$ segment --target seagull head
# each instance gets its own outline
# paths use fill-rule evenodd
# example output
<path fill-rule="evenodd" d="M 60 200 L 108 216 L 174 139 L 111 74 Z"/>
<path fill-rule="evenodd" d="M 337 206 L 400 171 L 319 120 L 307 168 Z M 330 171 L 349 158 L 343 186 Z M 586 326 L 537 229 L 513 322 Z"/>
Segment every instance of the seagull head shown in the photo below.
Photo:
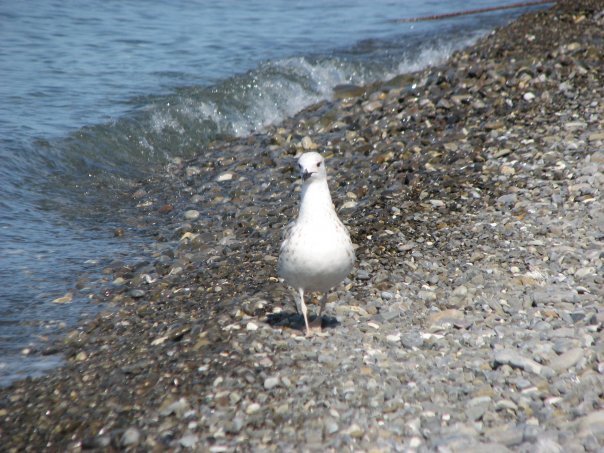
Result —
<path fill-rule="evenodd" d="M 308 152 L 301 155 L 298 160 L 298 167 L 304 182 L 326 178 L 326 173 L 324 159 L 318 152 Z"/>

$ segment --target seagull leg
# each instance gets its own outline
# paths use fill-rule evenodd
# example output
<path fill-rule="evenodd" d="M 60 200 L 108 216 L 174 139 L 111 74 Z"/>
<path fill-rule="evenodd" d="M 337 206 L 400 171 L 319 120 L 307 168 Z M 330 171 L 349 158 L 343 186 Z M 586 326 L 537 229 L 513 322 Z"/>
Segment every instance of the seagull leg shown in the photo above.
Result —
<path fill-rule="evenodd" d="M 303 288 L 299 288 L 300 302 L 300 307 L 304 318 L 306 329 L 306 336 L 311 336 L 307 315 L 307 308 L 304 302 L 304 292 Z"/>
<path fill-rule="evenodd" d="M 294 300 L 295 302 L 296 314 L 300 315 L 302 311 L 301 309 L 300 300 L 296 295 L 294 290 Z"/>
<path fill-rule="evenodd" d="M 322 330 L 322 313 L 325 307 L 327 299 L 327 293 L 324 293 L 323 297 L 321 298 L 320 307 L 317 318 L 312 322 L 311 323 L 311 327 L 316 331 L 321 332 Z"/>
<path fill-rule="evenodd" d="M 321 319 L 322 313 L 324 311 L 327 299 L 327 291 L 323 296 L 321 300 L 319 314 L 319 319 Z"/>

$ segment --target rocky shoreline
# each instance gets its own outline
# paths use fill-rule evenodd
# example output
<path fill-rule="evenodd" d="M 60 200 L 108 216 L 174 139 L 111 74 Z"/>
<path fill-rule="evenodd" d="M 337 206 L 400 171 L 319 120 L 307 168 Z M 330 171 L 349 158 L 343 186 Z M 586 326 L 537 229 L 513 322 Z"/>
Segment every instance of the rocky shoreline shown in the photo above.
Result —
<path fill-rule="evenodd" d="M 24 380 L 0 391 L 0 443 L 5 451 L 129 450 L 134 451 L 306 451 L 579 452 L 604 450 L 604 209 L 604 0 L 561 1 L 551 9 L 528 14 L 436 67 L 368 87 L 339 87 L 335 100 L 318 104 L 264 133 L 241 139 L 212 143 L 191 161 L 174 160 L 156 180 L 143 182 L 133 194 L 133 226 L 153 232 L 155 240 L 136 264 L 114 263 L 103 271 L 109 277 L 99 298 L 111 308 L 70 333 L 59 346 L 67 365 L 42 378 Z M 325 151 L 334 201 L 358 248 L 356 271 L 329 297 L 321 335 L 306 339 L 289 290 L 277 280 L 275 268 L 282 228 L 295 216 L 299 187 L 292 164 L 296 154 L 308 149 Z"/>

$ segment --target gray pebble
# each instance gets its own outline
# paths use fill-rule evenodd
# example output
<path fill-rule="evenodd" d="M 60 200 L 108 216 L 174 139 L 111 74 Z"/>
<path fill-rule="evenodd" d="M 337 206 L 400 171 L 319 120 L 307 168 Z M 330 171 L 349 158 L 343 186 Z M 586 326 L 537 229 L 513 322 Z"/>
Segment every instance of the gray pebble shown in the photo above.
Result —
<path fill-rule="evenodd" d="M 409 333 L 401 335 L 401 341 L 404 347 L 408 349 L 421 348 L 424 343 L 424 339 L 421 336 L 419 332 L 414 333 Z"/>
<path fill-rule="evenodd" d="M 125 447 L 137 445 L 140 441 L 140 437 L 141 437 L 140 433 L 138 429 L 133 427 L 129 427 L 123 434 L 120 440 L 120 444 Z"/>
<path fill-rule="evenodd" d="M 509 194 L 501 196 L 497 199 L 497 203 L 501 205 L 508 206 L 513 206 L 517 201 L 517 195 L 514 193 L 510 194 Z"/>
<path fill-rule="evenodd" d="M 357 272 L 356 278 L 359 280 L 364 281 L 371 279 L 369 272 L 365 270 L 361 269 Z"/>
<path fill-rule="evenodd" d="M 193 434 L 188 434 L 180 438 L 179 443 L 182 446 L 186 448 L 194 448 L 197 444 L 199 439 L 197 435 Z"/>
<path fill-rule="evenodd" d="M 573 348 L 556 357 L 550 361 L 549 365 L 554 371 L 559 372 L 568 370 L 579 362 L 584 356 L 584 351 L 580 348 Z"/>
<path fill-rule="evenodd" d="M 437 297 L 436 293 L 434 291 L 424 290 L 420 290 L 418 293 L 418 298 L 427 302 L 436 301 Z"/>
<path fill-rule="evenodd" d="M 267 391 L 279 385 L 279 377 L 277 376 L 273 376 L 265 379 L 264 383 L 264 387 Z"/>
<path fill-rule="evenodd" d="M 604 436 L 604 410 L 600 410 L 591 413 L 579 419 L 577 422 L 581 433 L 588 433 L 595 434 L 599 436 Z"/>
<path fill-rule="evenodd" d="M 386 291 L 382 291 L 380 294 L 382 299 L 387 300 L 391 300 L 394 296 L 394 294 L 390 292 Z"/>
<path fill-rule="evenodd" d="M 507 447 L 512 447 L 520 444 L 523 442 L 524 434 L 523 428 L 519 426 L 509 425 L 500 425 L 486 430 L 485 434 L 487 438 L 493 442 L 504 445 Z"/>
<path fill-rule="evenodd" d="M 325 431 L 326 434 L 330 435 L 335 433 L 338 432 L 339 428 L 338 424 L 331 418 L 327 418 L 324 423 L 324 427 Z"/>
<path fill-rule="evenodd" d="M 165 407 L 160 408 L 159 415 L 165 416 L 175 414 L 178 418 L 182 417 L 185 412 L 191 408 L 185 398 L 181 398 L 176 401 L 165 404 Z"/>
<path fill-rule="evenodd" d="M 479 443 L 467 446 L 461 450 L 458 451 L 463 451 L 463 453 L 486 453 L 484 452 L 493 453 L 511 453 L 511 450 L 504 445 L 500 443 L 496 443 L 490 442 L 492 443 Z"/>
<path fill-rule="evenodd" d="M 145 296 L 145 291 L 140 289 L 133 289 L 128 292 L 128 294 L 129 296 L 136 299 L 137 298 L 141 298 Z"/>
<path fill-rule="evenodd" d="M 537 375 L 542 375 L 545 377 L 551 377 L 553 370 L 543 366 L 531 359 L 522 355 L 516 351 L 508 349 L 504 349 L 494 353 L 494 365 L 497 366 L 506 364 L 514 367 L 519 368 Z"/>
<path fill-rule="evenodd" d="M 554 440 L 550 438 L 541 438 L 536 441 L 535 446 L 535 453 L 563 453 L 564 450 L 560 444 Z"/>
<path fill-rule="evenodd" d="M 491 398 L 487 396 L 482 396 L 473 398 L 467 402 L 466 409 L 466 415 L 470 421 L 475 421 L 480 419 L 489 407 L 491 403 Z"/>

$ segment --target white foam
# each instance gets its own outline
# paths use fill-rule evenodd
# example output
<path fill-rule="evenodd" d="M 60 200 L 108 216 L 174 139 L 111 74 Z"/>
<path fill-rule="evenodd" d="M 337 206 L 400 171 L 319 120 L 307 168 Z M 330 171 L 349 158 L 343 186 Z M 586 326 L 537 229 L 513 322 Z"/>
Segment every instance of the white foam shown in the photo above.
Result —
<path fill-rule="evenodd" d="M 426 67 L 439 65 L 443 63 L 456 51 L 466 47 L 476 42 L 479 37 L 479 35 L 464 40 L 446 43 L 441 43 L 440 45 L 428 47 L 420 51 L 419 55 L 408 58 L 406 58 L 398 64 L 398 74 L 418 71 L 426 68 Z M 392 77 L 396 75 L 392 73 Z"/>
<path fill-rule="evenodd" d="M 164 109 L 159 109 L 153 111 L 151 119 L 151 128 L 153 132 L 158 133 L 163 133 L 166 129 L 170 129 L 180 134 L 184 134 L 185 130 L 182 126 L 177 119 L 174 118 L 170 110 Z"/>
<path fill-rule="evenodd" d="M 399 74 L 420 70 L 428 66 L 441 64 L 455 51 L 472 43 L 478 38 L 478 34 L 466 40 L 424 43 L 425 48 L 402 57 L 401 61 L 380 65 L 365 61 L 348 60 L 338 57 L 314 59 L 310 57 L 293 57 L 264 63 L 254 70 L 231 78 L 211 88 L 196 88 L 182 92 L 167 103 L 155 105 L 151 114 L 150 129 L 153 133 L 160 134 L 172 131 L 186 137 L 186 141 L 199 143 L 200 139 L 211 139 L 216 133 L 243 137 L 277 123 L 313 104 L 331 97 L 333 88 L 337 85 L 349 83 L 363 85 L 379 80 L 386 80 Z M 147 142 L 143 146 L 150 149 L 151 145 Z"/>

